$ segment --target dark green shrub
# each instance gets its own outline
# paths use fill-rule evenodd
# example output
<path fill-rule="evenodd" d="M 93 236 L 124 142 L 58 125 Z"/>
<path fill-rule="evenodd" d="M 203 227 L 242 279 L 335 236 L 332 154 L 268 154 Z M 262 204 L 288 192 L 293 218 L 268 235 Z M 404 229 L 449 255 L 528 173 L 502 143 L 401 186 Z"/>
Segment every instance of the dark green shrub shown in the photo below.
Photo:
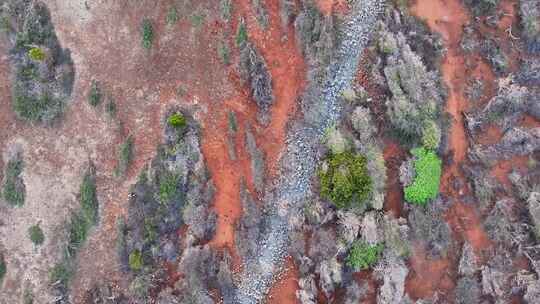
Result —
<path fill-rule="evenodd" d="M 0 283 L 1 283 L 7 272 L 7 267 L 4 258 L 2 254 L 0 254 Z"/>
<path fill-rule="evenodd" d="M 34 245 L 40 245 L 44 243 L 45 237 L 43 232 L 39 225 L 39 224 L 31 226 L 28 230 L 28 234 L 30 239 Z"/>
<path fill-rule="evenodd" d="M 59 115 L 63 110 L 63 103 L 60 99 L 53 97 L 46 92 L 36 97 L 31 95 L 27 92 L 23 92 L 22 88 L 15 87 L 13 94 L 13 108 L 16 114 L 21 118 L 32 121 L 47 122 L 51 121 Z M 37 77 L 37 74 L 28 75 L 28 76 Z"/>
<path fill-rule="evenodd" d="M 132 136 L 128 136 L 128 137 L 125 141 L 120 147 L 118 164 L 116 168 L 115 172 L 118 176 L 122 176 L 125 174 L 129 167 L 133 158 L 133 153 L 134 141 Z"/>
<path fill-rule="evenodd" d="M 228 115 L 228 119 L 229 129 L 231 132 L 236 133 L 238 129 L 236 116 L 235 112 L 231 111 L 229 111 Z"/>
<path fill-rule="evenodd" d="M 129 263 L 130 269 L 134 271 L 140 271 L 143 265 L 143 260 L 141 252 L 139 250 L 135 250 L 129 254 Z"/>
<path fill-rule="evenodd" d="M 201 14 L 195 14 L 191 16 L 191 20 L 192 26 L 197 28 L 201 27 L 204 22 L 205 18 L 205 16 Z"/>
<path fill-rule="evenodd" d="M 411 152 L 415 157 L 414 163 L 415 173 L 415 177 L 413 183 L 409 186 L 405 188 L 404 192 L 406 201 L 414 204 L 425 205 L 429 200 L 433 199 L 438 195 L 441 175 L 442 171 L 442 162 L 436 154 L 436 153 L 422 147 L 413 149 Z"/>
<path fill-rule="evenodd" d="M 336 154 L 332 153 L 327 159 L 318 173 L 320 181 L 322 197 L 331 201 L 339 208 L 348 208 L 353 206 L 357 206 L 365 201 L 368 197 L 371 191 L 372 181 L 368 173 L 366 165 L 366 158 L 362 155 L 354 153 L 350 151 L 346 151 Z"/>
<path fill-rule="evenodd" d="M 46 56 L 45 53 L 41 48 L 37 47 L 33 47 L 28 51 L 28 55 L 32 60 L 37 61 L 44 61 Z"/>
<path fill-rule="evenodd" d="M 102 98 L 102 94 L 101 90 L 97 81 L 92 81 L 92 82 L 88 96 L 88 98 L 89 104 L 95 107 L 101 103 Z"/>
<path fill-rule="evenodd" d="M 152 46 L 154 35 L 153 27 L 151 22 L 149 19 L 145 19 L 142 21 L 141 28 L 142 42 L 142 46 L 146 49 L 150 49 Z"/>
<path fill-rule="evenodd" d="M 355 241 L 352 246 L 346 259 L 346 264 L 350 267 L 356 271 L 369 269 L 371 267 L 376 264 L 384 248 L 383 244 L 369 245 L 362 241 Z"/>
<path fill-rule="evenodd" d="M 168 119 L 168 124 L 172 127 L 176 128 L 177 129 L 183 129 L 187 124 L 187 122 L 184 116 L 180 113 L 173 113 Z"/>
<path fill-rule="evenodd" d="M 22 157 L 18 156 L 13 159 L 9 160 L 6 167 L 3 187 L 2 192 L 4 198 L 10 206 L 15 206 L 19 207 L 24 204 L 26 192 L 24 183 L 20 175 L 22 173 L 23 165 Z"/>
<path fill-rule="evenodd" d="M 115 100 L 110 99 L 108 103 L 106 105 L 106 111 L 110 117 L 115 117 L 117 112 L 117 107 L 115 102 L 113 101 Z"/>

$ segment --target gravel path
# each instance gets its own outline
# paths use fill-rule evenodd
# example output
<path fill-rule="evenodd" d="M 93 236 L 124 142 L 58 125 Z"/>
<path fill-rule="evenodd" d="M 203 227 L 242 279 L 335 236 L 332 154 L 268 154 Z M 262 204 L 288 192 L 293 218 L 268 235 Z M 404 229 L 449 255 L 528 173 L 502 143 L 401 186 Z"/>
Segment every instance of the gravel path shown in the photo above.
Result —
<path fill-rule="evenodd" d="M 355 2 L 348 19 L 342 27 L 340 32 L 341 44 L 334 59 L 327 72 L 325 84 L 321 89 L 317 84 L 313 83 L 308 86 L 307 92 L 317 92 L 304 97 L 304 108 L 309 108 L 311 113 L 305 116 L 303 121 L 298 123 L 290 129 L 286 143 L 287 150 L 282 158 L 281 174 L 279 179 L 265 199 L 266 212 L 265 217 L 265 234 L 258 249 L 258 254 L 249 261 L 241 274 L 236 295 L 235 303 L 248 304 L 260 303 L 265 297 L 273 281 L 274 275 L 281 265 L 288 249 L 288 222 L 291 209 L 301 207 L 311 193 L 311 185 L 310 180 L 315 172 L 320 156 L 316 150 L 327 128 L 335 124 L 340 116 L 341 108 L 339 97 L 342 91 L 349 86 L 355 77 L 361 53 L 366 46 L 379 14 L 383 8 L 383 0 L 365 0 Z"/>

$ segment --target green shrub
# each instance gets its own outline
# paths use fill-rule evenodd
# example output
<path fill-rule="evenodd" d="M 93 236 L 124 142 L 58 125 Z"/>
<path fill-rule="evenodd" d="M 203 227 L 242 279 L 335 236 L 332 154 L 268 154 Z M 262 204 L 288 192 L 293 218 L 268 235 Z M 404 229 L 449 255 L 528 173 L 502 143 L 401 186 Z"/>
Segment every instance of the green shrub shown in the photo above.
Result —
<path fill-rule="evenodd" d="M 4 259 L 3 255 L 0 254 L 0 283 L 1 283 L 7 272 L 7 266 Z"/>
<path fill-rule="evenodd" d="M 441 175 L 442 171 L 442 162 L 436 154 L 435 152 L 422 148 L 414 148 L 411 152 L 415 157 L 414 165 L 415 171 L 415 177 L 413 183 L 404 190 L 406 201 L 415 204 L 425 205 L 429 200 L 433 199 L 438 195 Z"/>
<path fill-rule="evenodd" d="M 110 117 L 115 117 L 117 112 L 117 106 L 114 100 L 110 99 L 108 103 L 106 105 L 106 111 Z"/>
<path fill-rule="evenodd" d="M 98 204 L 96 186 L 95 182 L 95 178 L 92 172 L 87 172 L 84 177 L 82 183 L 80 187 L 80 201 L 82 209 L 82 215 L 87 222 L 92 225 L 97 223 L 98 215 Z"/>
<path fill-rule="evenodd" d="M 176 7 L 172 6 L 168 11 L 166 18 L 166 23 L 170 26 L 174 25 L 178 20 L 179 19 L 178 14 Z"/>
<path fill-rule="evenodd" d="M 74 256 L 77 251 L 86 240 L 90 226 L 89 222 L 80 214 L 74 214 L 71 219 L 69 225 L 68 240 L 67 251 L 70 256 Z"/>
<path fill-rule="evenodd" d="M 228 119 L 229 131 L 235 133 L 238 131 L 237 120 L 235 112 L 231 111 L 229 111 L 228 115 Z"/>
<path fill-rule="evenodd" d="M 20 175 L 22 172 L 23 166 L 23 162 L 19 155 L 17 157 L 8 161 L 5 173 L 4 182 L 2 192 L 4 198 L 10 206 L 15 206 L 19 207 L 24 204 L 26 192 L 24 183 Z"/>
<path fill-rule="evenodd" d="M 39 245 L 43 244 L 45 237 L 43 232 L 39 225 L 39 224 L 31 226 L 28 230 L 28 234 L 30 239 L 34 245 Z"/>
<path fill-rule="evenodd" d="M 168 172 L 161 176 L 159 184 L 159 201 L 163 204 L 167 204 L 174 198 L 178 195 L 178 184 L 180 180 L 181 175 L 180 174 Z"/>
<path fill-rule="evenodd" d="M 118 164 L 115 170 L 115 173 L 119 176 L 123 176 L 126 172 L 130 165 L 133 157 L 133 153 L 134 141 L 132 136 L 128 136 L 124 143 L 123 142 L 120 148 Z"/>
<path fill-rule="evenodd" d="M 221 16 L 225 21 L 229 21 L 231 17 L 232 13 L 232 1 L 230 0 L 221 0 L 220 2 L 220 6 Z"/>
<path fill-rule="evenodd" d="M 371 267 L 376 264 L 384 248 L 383 244 L 369 245 L 362 241 L 355 241 L 352 246 L 346 259 L 346 264 L 350 267 L 356 271 L 369 269 Z"/>
<path fill-rule="evenodd" d="M 59 282 L 63 285 L 65 286 L 70 279 L 73 274 L 73 270 L 71 266 L 65 260 L 58 263 L 50 270 L 49 275 L 49 279 L 51 283 L 54 283 Z"/>
<path fill-rule="evenodd" d="M 201 14 L 196 14 L 192 15 L 190 19 L 191 19 L 192 26 L 197 28 L 201 27 L 205 20 L 205 16 Z"/>
<path fill-rule="evenodd" d="M 434 150 L 438 149 L 440 142 L 441 136 L 441 132 L 439 127 L 434 121 L 430 120 L 425 123 L 423 131 L 422 139 L 422 143 L 425 148 L 429 150 Z"/>
<path fill-rule="evenodd" d="M 97 81 L 92 81 L 92 82 L 88 96 L 88 98 L 89 104 L 95 107 L 96 106 L 101 102 L 102 98 L 102 94 L 101 90 Z"/>
<path fill-rule="evenodd" d="M 366 158 L 362 155 L 353 153 L 349 151 L 339 153 L 330 155 L 318 173 L 321 186 L 321 196 L 326 199 L 330 200 L 339 208 L 348 208 L 354 205 L 358 205 L 364 202 L 368 197 L 371 191 L 372 181 L 369 175 L 366 165 Z"/>
<path fill-rule="evenodd" d="M 31 290 L 27 287 L 24 291 L 23 298 L 23 304 L 33 304 L 34 302 L 34 296 Z"/>
<path fill-rule="evenodd" d="M 236 37 L 236 43 L 239 47 L 240 46 L 245 42 L 246 42 L 248 38 L 246 25 L 245 24 L 242 19 L 242 21 L 239 24 Z"/>
<path fill-rule="evenodd" d="M 173 113 L 168 119 L 168 124 L 172 127 L 176 128 L 177 129 L 183 129 L 187 124 L 187 122 L 184 116 L 180 113 Z"/>
<path fill-rule="evenodd" d="M 33 47 L 28 51 L 28 55 L 32 60 L 37 61 L 44 61 L 46 56 L 45 53 L 41 48 L 37 47 Z"/>
<path fill-rule="evenodd" d="M 151 22 L 149 19 L 145 19 L 142 21 L 141 28 L 142 42 L 142 46 L 146 49 L 150 49 L 152 46 L 154 35 L 153 27 Z"/>
<path fill-rule="evenodd" d="M 135 250 L 129 254 L 129 266 L 133 271 L 137 271 L 141 269 L 143 265 L 143 261 L 141 252 L 139 250 Z"/>

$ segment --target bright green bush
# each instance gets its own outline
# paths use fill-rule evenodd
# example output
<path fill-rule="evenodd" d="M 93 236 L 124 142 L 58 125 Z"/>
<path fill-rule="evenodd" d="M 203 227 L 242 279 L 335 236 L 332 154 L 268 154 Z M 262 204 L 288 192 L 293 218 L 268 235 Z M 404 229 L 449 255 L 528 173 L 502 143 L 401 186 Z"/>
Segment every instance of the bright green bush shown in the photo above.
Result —
<path fill-rule="evenodd" d="M 38 245 L 39 245 L 43 244 L 45 237 L 43 232 L 39 225 L 33 225 L 28 229 L 28 233 L 29 237 L 33 244 Z"/>
<path fill-rule="evenodd" d="M 151 22 L 149 19 L 145 19 L 142 21 L 141 28 L 142 42 L 142 46 L 146 49 L 150 49 L 152 46 L 154 35 L 153 27 Z"/>
<path fill-rule="evenodd" d="M 175 129 L 180 129 L 184 128 L 187 124 L 187 122 L 184 116 L 180 113 L 173 113 L 168 119 L 168 124 L 172 127 L 177 128 Z"/>
<path fill-rule="evenodd" d="M 41 48 L 37 47 L 33 47 L 28 51 L 28 55 L 32 60 L 37 61 L 42 61 L 44 60 L 46 56 L 44 51 Z"/>
<path fill-rule="evenodd" d="M 245 24 L 242 20 L 239 25 L 236 37 L 236 44 L 239 46 L 243 44 L 243 43 L 247 41 L 248 37 L 247 33 L 247 29 Z"/>
<path fill-rule="evenodd" d="M 438 195 L 441 175 L 442 171 L 442 162 L 436 154 L 435 152 L 422 147 L 413 149 L 411 152 L 415 157 L 414 165 L 415 171 L 415 177 L 413 183 L 409 186 L 405 188 L 404 192 L 406 201 L 415 204 L 425 205 L 429 200 L 433 199 Z"/>
<path fill-rule="evenodd" d="M 352 246 L 346 259 L 346 264 L 350 267 L 357 271 L 362 270 L 368 269 L 374 265 L 378 261 L 384 247 L 383 244 L 370 245 L 362 241 L 355 241 Z"/>
<path fill-rule="evenodd" d="M 346 208 L 363 203 L 368 197 L 371 191 L 372 181 L 366 166 L 366 158 L 362 155 L 354 153 L 350 151 L 347 151 L 335 154 L 333 152 L 327 159 L 318 173 L 320 181 L 322 197 L 331 201 L 339 208 Z"/>
<path fill-rule="evenodd" d="M 143 265 L 143 261 L 141 252 L 139 250 L 135 250 L 129 254 L 129 265 L 132 270 L 137 271 L 141 269 Z"/>

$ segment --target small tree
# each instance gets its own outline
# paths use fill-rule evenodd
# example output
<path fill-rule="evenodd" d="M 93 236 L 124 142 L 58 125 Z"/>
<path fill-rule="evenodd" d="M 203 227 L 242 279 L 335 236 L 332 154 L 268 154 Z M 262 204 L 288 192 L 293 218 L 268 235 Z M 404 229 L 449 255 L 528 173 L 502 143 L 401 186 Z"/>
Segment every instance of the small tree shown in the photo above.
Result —
<path fill-rule="evenodd" d="M 88 98 L 89 104 L 95 107 L 101 102 L 102 98 L 102 93 L 98 82 L 94 80 L 92 82 L 88 96 Z"/>
<path fill-rule="evenodd" d="M 168 119 L 168 124 L 172 127 L 176 128 L 177 129 L 183 129 L 187 124 L 187 122 L 184 116 L 180 113 L 173 113 Z"/>
<path fill-rule="evenodd" d="M 350 267 L 357 271 L 362 270 L 368 269 L 374 265 L 378 261 L 384 247 L 382 244 L 370 245 L 362 241 L 355 241 L 352 246 L 346 259 L 346 264 Z"/>
<path fill-rule="evenodd" d="M 145 19 L 142 21 L 141 28 L 142 42 L 142 46 L 146 49 L 150 49 L 152 46 L 154 35 L 153 27 L 151 22 L 149 19 Z"/>
<path fill-rule="evenodd" d="M 28 51 L 28 55 L 32 60 L 37 61 L 41 61 L 45 60 L 46 57 L 45 53 L 41 48 L 37 47 L 33 47 Z"/>

